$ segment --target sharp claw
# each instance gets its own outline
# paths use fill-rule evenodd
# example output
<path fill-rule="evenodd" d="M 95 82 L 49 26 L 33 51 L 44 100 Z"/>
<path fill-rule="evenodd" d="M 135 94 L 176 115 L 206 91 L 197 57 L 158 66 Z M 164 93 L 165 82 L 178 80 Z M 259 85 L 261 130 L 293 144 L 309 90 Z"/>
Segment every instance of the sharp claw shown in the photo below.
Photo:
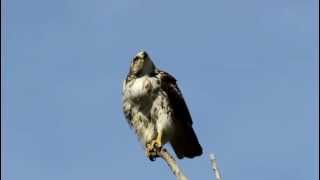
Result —
<path fill-rule="evenodd" d="M 146 145 L 146 155 L 150 161 L 155 161 L 155 160 L 157 156 L 156 149 L 155 151 L 154 145 L 153 143 L 149 143 L 147 144 Z"/>
<path fill-rule="evenodd" d="M 157 153 L 153 150 L 148 150 L 147 155 L 150 161 L 155 161 L 156 159 L 156 157 L 158 157 Z"/>
<path fill-rule="evenodd" d="M 154 156 L 150 156 L 148 157 L 150 161 L 155 161 L 155 157 Z"/>
<path fill-rule="evenodd" d="M 159 158 L 158 153 L 162 148 L 161 143 L 160 141 L 160 143 L 156 140 L 151 141 L 150 143 L 146 144 L 146 154 L 150 161 L 155 161 L 158 156 Z"/>

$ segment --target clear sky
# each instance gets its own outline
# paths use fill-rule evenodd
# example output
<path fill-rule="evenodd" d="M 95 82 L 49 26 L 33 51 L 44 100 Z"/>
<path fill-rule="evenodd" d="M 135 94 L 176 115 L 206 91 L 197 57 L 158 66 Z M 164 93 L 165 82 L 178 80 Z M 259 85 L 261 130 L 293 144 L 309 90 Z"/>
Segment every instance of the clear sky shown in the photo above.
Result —
<path fill-rule="evenodd" d="M 196 132 L 204 149 L 203 156 L 191 160 L 185 159 L 178 162 L 190 180 L 214 180 L 207 153 L 215 152 L 224 180 L 316 180 L 318 175 L 318 81 L 318 30 L 317 17 L 319 12 L 316 0 L 271 0 L 265 1 L 243 0 L 172 1 L 136 0 L 5 0 L 5 43 L 3 67 L 2 134 L 2 175 L 5 180 L 78 180 L 175 179 L 162 159 L 151 163 L 144 155 L 144 151 L 124 119 L 121 108 L 121 95 L 122 81 L 126 76 L 132 57 L 141 49 L 147 50 L 157 66 L 175 76 L 191 111 Z"/>

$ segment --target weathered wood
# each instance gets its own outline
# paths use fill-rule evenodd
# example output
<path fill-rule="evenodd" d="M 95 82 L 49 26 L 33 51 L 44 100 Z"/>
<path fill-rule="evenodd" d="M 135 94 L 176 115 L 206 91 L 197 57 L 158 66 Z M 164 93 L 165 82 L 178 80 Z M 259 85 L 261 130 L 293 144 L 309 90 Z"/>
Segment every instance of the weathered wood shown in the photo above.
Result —
<path fill-rule="evenodd" d="M 222 180 L 221 174 L 217 164 L 216 158 L 215 158 L 214 154 L 211 154 L 210 153 L 209 158 L 211 162 L 212 168 L 214 172 L 216 180 Z"/>
<path fill-rule="evenodd" d="M 170 153 L 164 148 L 161 149 L 161 150 L 157 152 L 157 155 L 162 158 L 162 159 L 166 161 L 167 164 L 173 173 L 176 177 L 177 180 L 187 180 L 187 178 L 183 173 L 179 167 L 176 161 Z"/>

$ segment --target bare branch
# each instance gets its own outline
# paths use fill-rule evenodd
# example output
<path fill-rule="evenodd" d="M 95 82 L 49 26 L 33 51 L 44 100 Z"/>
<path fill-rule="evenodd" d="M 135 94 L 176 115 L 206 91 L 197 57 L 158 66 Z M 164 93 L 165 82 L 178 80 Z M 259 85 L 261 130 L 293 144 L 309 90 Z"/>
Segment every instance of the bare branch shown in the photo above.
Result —
<path fill-rule="evenodd" d="M 175 176 L 176 176 L 177 180 L 187 180 L 187 177 L 183 174 L 181 170 L 178 166 L 175 159 L 173 157 L 165 148 L 162 148 L 161 150 L 157 152 L 157 155 L 163 159 L 164 160 L 165 160 L 168 165 Z"/>
<path fill-rule="evenodd" d="M 217 164 L 217 162 L 214 154 L 210 154 L 209 157 L 210 161 L 211 159 L 212 168 L 214 172 L 216 179 L 217 180 L 222 180 L 221 174 Z"/>

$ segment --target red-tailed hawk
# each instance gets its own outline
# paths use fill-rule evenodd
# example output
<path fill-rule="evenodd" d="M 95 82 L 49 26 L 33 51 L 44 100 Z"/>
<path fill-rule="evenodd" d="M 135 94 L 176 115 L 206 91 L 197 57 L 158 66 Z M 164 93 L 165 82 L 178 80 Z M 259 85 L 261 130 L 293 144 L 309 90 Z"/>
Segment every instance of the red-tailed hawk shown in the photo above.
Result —
<path fill-rule="evenodd" d="M 146 52 L 140 52 L 134 57 L 130 67 L 130 70 L 123 84 L 123 111 L 129 124 L 135 131 L 139 139 L 146 149 L 146 154 L 150 160 L 154 160 L 156 156 L 154 154 L 155 150 L 162 148 L 168 141 L 171 144 L 176 154 L 179 159 L 186 157 L 191 158 L 202 154 L 202 148 L 192 127 L 192 119 L 181 92 L 178 87 L 175 78 L 169 74 L 156 68 L 154 64 Z"/>

